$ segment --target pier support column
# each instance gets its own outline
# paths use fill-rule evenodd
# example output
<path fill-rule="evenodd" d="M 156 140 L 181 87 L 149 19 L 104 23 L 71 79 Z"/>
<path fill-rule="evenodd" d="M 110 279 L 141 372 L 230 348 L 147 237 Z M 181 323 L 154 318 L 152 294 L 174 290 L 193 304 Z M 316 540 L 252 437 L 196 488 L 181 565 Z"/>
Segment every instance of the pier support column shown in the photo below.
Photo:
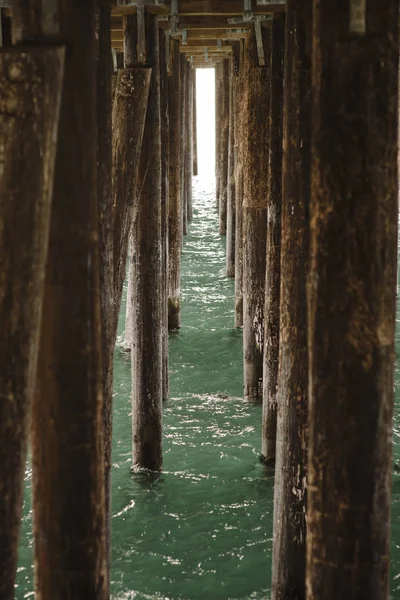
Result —
<path fill-rule="evenodd" d="M 281 255 L 281 221 L 282 199 L 282 175 L 283 93 L 284 61 L 285 15 L 277 15 L 274 20 L 272 27 L 271 67 L 271 122 L 270 141 L 271 147 L 269 169 L 267 242 L 265 300 L 264 346 L 263 395 L 262 439 L 261 455 L 263 460 L 268 466 L 274 466 L 276 453 L 277 403 L 277 396 L 279 353 L 280 301 L 281 269 L 280 265 Z"/>
<path fill-rule="evenodd" d="M 181 62 L 181 120 L 180 133 L 181 137 L 180 142 L 181 166 L 180 172 L 181 182 L 180 186 L 181 198 L 182 230 L 181 235 L 185 236 L 188 232 L 188 198 L 187 193 L 188 189 L 187 185 L 188 173 L 187 138 L 188 101 L 188 64 L 185 55 L 181 54 L 180 58 Z"/>
<path fill-rule="evenodd" d="M 125 326 L 124 339 L 122 345 L 122 349 L 129 354 L 132 350 L 133 319 L 134 303 L 134 291 L 135 269 L 135 245 L 131 232 L 129 239 L 127 260 L 128 264 L 127 286 L 125 318 Z"/>
<path fill-rule="evenodd" d="M 244 117 L 246 110 L 244 83 L 244 42 L 240 41 L 238 57 L 239 69 L 238 76 L 234 78 L 234 114 L 235 122 L 234 126 L 235 138 L 235 151 L 236 155 L 235 168 L 235 277 L 235 327 L 243 327 L 243 173 Z"/>
<path fill-rule="evenodd" d="M 161 131 L 161 167 L 162 171 L 161 190 L 161 241 L 162 263 L 162 328 L 163 400 L 167 400 L 169 395 L 168 352 L 168 255 L 169 187 L 169 134 L 168 84 L 167 61 L 167 46 L 170 42 L 169 37 L 166 37 L 164 30 L 160 29 L 159 34 L 160 53 L 159 53 L 160 87 Z"/>
<path fill-rule="evenodd" d="M 187 64 L 188 74 L 188 89 L 187 128 L 187 201 L 187 217 L 189 224 L 193 219 L 193 199 L 192 195 L 193 173 L 193 87 L 194 71 L 188 62 Z"/>
<path fill-rule="evenodd" d="M 311 226 L 311 255 L 308 310 L 309 324 L 310 426 L 307 555 L 307 598 L 386 600 L 389 596 L 390 515 L 392 467 L 392 417 L 394 384 L 398 200 L 397 150 L 398 120 L 398 2 L 372 0 L 356 12 L 353 6 L 340 17 L 337 8 L 324 2 L 315 2 L 313 53 L 313 120 Z"/>
<path fill-rule="evenodd" d="M 172 73 L 168 79 L 168 96 L 170 131 L 169 142 L 170 155 L 169 168 L 169 226 L 168 249 L 169 260 L 168 269 L 168 330 L 178 330 L 180 326 L 180 277 L 182 240 L 181 184 L 181 154 L 180 149 L 181 127 L 181 63 L 179 51 L 179 40 L 172 40 L 171 45 Z"/>
<path fill-rule="evenodd" d="M 146 64 L 152 71 L 139 171 L 138 186 L 137 209 L 133 224 L 136 259 L 135 264 L 136 271 L 134 297 L 135 308 L 133 316 L 132 391 L 133 463 L 134 470 L 143 468 L 157 471 L 162 469 L 162 402 L 163 398 L 162 375 L 163 370 L 162 359 L 162 307 L 163 295 L 162 291 L 161 220 L 162 209 L 161 204 L 162 174 L 161 155 L 160 82 L 159 59 L 159 38 L 157 17 L 146 13 L 146 39 L 147 53 Z"/>
<path fill-rule="evenodd" d="M 220 105 L 221 131 L 220 154 L 220 186 L 219 209 L 219 231 L 220 235 L 226 235 L 227 227 L 227 208 L 228 186 L 228 166 L 229 144 L 229 113 L 230 79 L 230 60 L 226 59 L 222 63 L 222 74 L 220 96 Z"/>
<path fill-rule="evenodd" d="M 97 10 L 97 109 L 97 180 L 99 223 L 100 281 L 102 340 L 103 419 L 104 432 L 106 527 L 107 554 L 108 572 L 110 571 L 111 555 L 111 456 L 112 434 L 113 368 L 114 342 L 112 336 L 113 310 L 114 291 L 113 286 L 113 224 L 114 220 L 113 209 L 112 182 L 112 71 L 113 67 L 111 53 L 111 0 L 99 0 Z"/>
<path fill-rule="evenodd" d="M 308 270 L 309 252 L 310 153 L 311 133 L 311 56 L 312 0 L 288 0 L 286 13 L 283 153 L 281 267 L 280 327 L 278 385 L 278 409 L 274 509 L 274 534 L 272 580 L 272 600 L 284 600 L 291 597 L 301 600 L 305 597 L 306 492 L 307 486 L 308 384 L 306 282 Z"/>
<path fill-rule="evenodd" d="M 221 164 L 222 120 L 222 97 L 223 65 L 222 61 L 215 65 L 215 108 L 216 124 L 215 133 L 216 137 L 215 142 L 215 149 L 216 151 L 215 158 L 216 194 L 216 206 L 219 210 L 221 191 Z"/>
<path fill-rule="evenodd" d="M 244 373 L 244 395 L 246 399 L 262 402 L 264 323 L 265 275 L 267 220 L 269 142 L 270 74 L 270 66 L 259 67 L 255 35 L 253 32 L 245 42 L 245 73 L 244 78 L 247 96 L 244 129 L 243 171 L 244 177 L 243 222 L 243 315 Z M 264 28 L 263 33 L 266 57 L 270 52 L 270 32 Z"/>
<path fill-rule="evenodd" d="M 125 68 L 118 70 L 116 89 L 113 107 L 113 193 L 114 215 L 114 304 L 113 327 L 113 341 L 116 341 L 123 286 L 126 276 L 126 267 L 129 237 L 133 229 L 133 220 L 138 200 L 137 195 L 138 175 L 151 77 L 152 73 L 151 68 L 138 65 L 136 53 L 137 33 L 136 15 L 124 16 L 124 50 Z"/>
<path fill-rule="evenodd" d="M 32 45 L 4 50 L 0 53 L 0 90 L 1 104 L 0 127 L 0 154 L 1 158 L 0 181 L 0 253 L 1 257 L 0 300 L 1 337 L 0 352 L 0 482 L 0 599 L 13 599 L 22 508 L 28 432 L 35 381 L 44 288 L 57 136 L 63 76 L 64 50 L 61 46 Z"/>
<path fill-rule="evenodd" d="M 87 0 L 84 12 L 80 0 L 58 3 L 58 35 L 67 46 L 57 154 L 55 168 L 54 187 L 37 378 L 31 429 L 32 471 L 35 551 L 35 576 L 36 596 L 45 600 L 79 598 L 108 599 L 105 505 L 105 469 L 103 435 L 103 404 L 99 246 L 99 224 L 97 184 L 96 45 L 95 40 L 97 1 Z"/>
<path fill-rule="evenodd" d="M 230 69 L 229 78 L 229 124 L 228 147 L 228 171 L 227 194 L 227 220 L 226 243 L 226 269 L 228 277 L 235 278 L 235 242 L 236 224 L 235 226 L 236 214 L 235 187 L 235 133 L 234 128 L 235 124 L 234 111 L 235 110 L 233 93 L 234 79 L 235 75 L 234 72 L 235 68 L 233 58 L 229 62 Z"/>
<path fill-rule="evenodd" d="M 198 176 L 198 154 L 197 131 L 197 91 L 196 70 L 194 67 L 193 72 L 193 134 L 192 138 L 193 148 L 193 176 L 196 177 Z"/>

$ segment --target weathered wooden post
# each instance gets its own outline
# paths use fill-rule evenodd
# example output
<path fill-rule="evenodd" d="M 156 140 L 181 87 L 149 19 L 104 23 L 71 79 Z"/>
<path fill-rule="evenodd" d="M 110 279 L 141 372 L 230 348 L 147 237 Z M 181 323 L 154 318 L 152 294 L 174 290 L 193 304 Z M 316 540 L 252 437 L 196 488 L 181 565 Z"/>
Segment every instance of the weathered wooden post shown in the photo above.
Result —
<path fill-rule="evenodd" d="M 386 600 L 389 596 L 390 515 L 392 467 L 392 419 L 394 383 L 398 200 L 397 148 L 398 122 L 398 2 L 372 0 L 367 3 L 340 3 L 336 6 L 314 1 L 313 78 L 313 123 L 311 221 L 311 251 L 308 306 L 309 334 L 310 414 L 307 556 L 307 598 Z"/>
<path fill-rule="evenodd" d="M 282 196 L 282 169 L 283 99 L 284 53 L 285 25 L 285 15 L 280 15 L 275 17 L 272 27 L 271 72 L 271 119 L 270 142 L 271 146 L 269 168 L 267 245 L 266 268 L 264 335 L 264 350 L 262 439 L 261 456 L 263 461 L 269 466 L 274 466 L 276 454 L 277 398 L 279 354 L 280 299 L 281 222 Z"/>
<path fill-rule="evenodd" d="M 235 111 L 234 115 L 235 149 L 236 156 L 235 167 L 235 257 L 235 327 L 243 327 L 243 158 L 244 136 L 244 116 L 247 110 L 244 81 L 244 42 L 240 41 L 238 59 L 239 65 L 239 71 L 238 76 L 234 78 L 234 103 Z"/>
<path fill-rule="evenodd" d="M 196 177 L 198 176 L 198 155 L 197 132 L 197 87 L 196 70 L 194 67 L 193 72 L 193 135 L 192 139 L 193 149 L 193 176 Z"/>
<path fill-rule="evenodd" d="M 244 81 L 247 87 L 247 97 L 244 130 L 245 137 L 243 155 L 243 185 L 244 189 L 243 208 L 243 316 L 244 372 L 244 397 L 258 402 L 262 402 L 264 323 L 265 281 L 267 216 L 268 178 L 270 87 L 270 66 L 259 66 L 256 39 L 253 31 L 245 41 Z M 266 57 L 270 52 L 270 30 L 263 29 L 263 39 Z"/>
<path fill-rule="evenodd" d="M 10 15 L 5 14 L 5 9 L 0 7 L 0 47 L 6 48 L 12 45 L 11 19 Z"/>
<path fill-rule="evenodd" d="M 280 326 L 278 385 L 278 405 L 274 516 L 274 535 L 272 581 L 272 600 L 283 600 L 292 597 L 301 599 L 305 597 L 305 557 L 306 523 L 308 380 L 306 283 L 308 268 L 309 234 L 310 167 L 311 116 L 311 56 L 312 0 L 288 0 L 286 15 L 284 103 L 282 210 Z"/>
<path fill-rule="evenodd" d="M 87 0 L 84 12 L 79 0 L 47 6 L 47 13 L 21 2 L 21 28 L 14 29 L 18 39 L 37 40 L 37 20 L 44 16 L 50 39 L 61 39 L 67 47 L 54 182 L 54 188 L 38 367 L 31 431 L 33 504 L 34 514 L 36 595 L 44 600 L 73 598 L 104 599 L 108 598 L 108 583 L 106 550 L 104 456 L 103 439 L 103 400 L 100 310 L 100 286 L 98 245 L 99 233 L 97 192 L 96 57 L 95 31 L 97 3 L 93 0 Z"/>
<path fill-rule="evenodd" d="M 159 39 L 157 16 L 146 14 L 145 24 L 146 46 L 146 63 L 152 70 L 150 89 L 141 154 L 139 173 L 137 207 L 133 225 L 136 257 L 135 264 L 135 279 L 133 331 L 132 378 L 133 469 L 162 470 L 162 404 L 163 396 L 162 375 L 163 371 L 162 356 L 162 327 L 163 323 L 162 310 L 163 295 L 162 291 L 161 220 L 161 192 L 162 186 L 160 96 Z"/>
<path fill-rule="evenodd" d="M 163 400 L 167 400 L 169 395 L 169 381 L 168 366 L 169 362 L 168 349 L 168 237 L 169 203 L 169 121 L 168 94 L 168 83 L 167 60 L 169 53 L 166 46 L 170 44 L 170 37 L 161 28 L 159 31 L 159 43 L 160 47 L 159 58 L 160 80 L 160 99 L 161 121 L 161 166 L 162 170 L 161 189 L 161 229 L 162 267 L 162 352 L 163 374 L 162 378 L 163 384 Z"/>
<path fill-rule="evenodd" d="M 229 108 L 230 86 L 230 60 L 226 59 L 222 61 L 222 71 L 220 95 L 220 112 L 219 117 L 221 121 L 220 164 L 219 162 L 220 173 L 219 219 L 219 233 L 226 236 L 227 224 L 227 208 L 228 186 L 228 166 L 229 144 Z"/>
<path fill-rule="evenodd" d="M 187 119 L 187 162 L 188 160 L 187 169 L 187 217 L 189 223 L 193 220 L 193 199 L 192 195 L 193 173 L 193 87 L 194 71 L 189 63 L 186 63 L 188 71 L 188 96 Z"/>
<path fill-rule="evenodd" d="M 42 32 L 38 23 L 38 44 L 5 49 L 0 54 L 0 154 L 1 158 L 0 179 L 0 253 L 1 257 L 0 298 L 1 339 L 0 348 L 0 548 L 0 599 L 7 600 L 14 598 L 14 589 L 17 561 L 28 431 L 35 381 L 42 309 L 57 137 L 64 64 L 64 47 L 39 43 L 45 41 L 46 29 Z M 26 15 L 19 15 L 24 30 Z M 22 42 L 28 37 L 23 35 Z"/>
<path fill-rule="evenodd" d="M 229 76 L 229 122 L 228 145 L 228 171 L 227 194 L 227 218 L 226 241 L 226 269 L 228 277 L 235 278 L 235 240 L 236 226 L 235 222 L 236 218 L 235 180 L 235 133 L 234 128 L 235 124 L 234 113 L 234 98 L 233 91 L 235 72 L 235 64 L 233 57 L 229 62 L 230 71 Z"/>
<path fill-rule="evenodd" d="M 222 120 L 221 118 L 222 114 L 222 89 L 223 67 L 222 61 L 215 65 L 215 104 L 216 126 L 215 133 L 216 137 L 215 142 L 216 153 L 215 158 L 216 194 L 216 206 L 219 210 L 221 191 L 221 164 Z"/>
<path fill-rule="evenodd" d="M 135 245 L 131 231 L 129 239 L 127 258 L 128 264 L 127 286 L 126 301 L 124 339 L 122 343 L 122 348 L 125 352 L 130 353 L 132 349 L 133 322 L 134 300 L 134 289 L 135 267 Z"/>
<path fill-rule="evenodd" d="M 180 143 L 181 165 L 180 173 L 181 181 L 180 185 L 181 201 L 182 228 L 181 235 L 185 236 L 188 232 L 188 192 L 187 147 L 187 129 L 188 107 L 188 65 L 184 54 L 182 53 L 180 57 L 181 63 L 181 121 L 180 130 L 181 138 Z"/>
<path fill-rule="evenodd" d="M 100 282 L 101 317 L 102 329 L 102 366 L 105 477 L 106 531 L 108 573 L 110 569 L 111 555 L 111 460 L 112 426 L 113 370 L 114 341 L 112 337 L 113 309 L 114 290 L 113 285 L 113 207 L 112 184 L 112 68 L 111 45 L 111 0 L 99 0 L 97 8 L 97 74 L 97 180 L 99 223 Z"/>
<path fill-rule="evenodd" d="M 125 69 L 118 69 L 115 97 L 113 107 L 113 195 L 114 215 L 114 307 L 112 339 L 115 344 L 124 281 L 126 276 L 126 266 L 129 238 L 132 231 L 135 206 L 138 202 L 138 194 L 137 187 L 139 166 L 152 70 L 149 66 L 139 63 L 137 53 L 137 43 L 138 37 L 136 15 L 124 16 L 124 51 Z M 134 249 L 134 239 L 131 243 Z"/>
<path fill-rule="evenodd" d="M 169 330 L 179 329 L 180 325 L 180 274 L 182 239 L 181 187 L 181 180 L 180 176 L 181 166 L 180 140 L 181 136 L 181 65 L 178 40 L 172 40 L 171 47 L 172 74 L 168 79 L 168 96 L 170 131 L 169 146 L 170 151 L 169 172 L 169 226 L 168 249 L 169 260 L 168 271 L 168 326 Z"/>

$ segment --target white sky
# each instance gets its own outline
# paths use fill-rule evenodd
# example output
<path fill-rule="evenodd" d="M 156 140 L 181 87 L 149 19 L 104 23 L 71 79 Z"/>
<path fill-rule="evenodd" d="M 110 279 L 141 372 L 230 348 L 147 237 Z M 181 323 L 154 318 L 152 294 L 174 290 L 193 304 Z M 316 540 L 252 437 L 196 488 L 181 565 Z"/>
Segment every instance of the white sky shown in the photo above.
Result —
<path fill-rule="evenodd" d="M 203 179 L 214 179 L 215 175 L 215 69 L 196 69 L 197 99 L 197 130 L 198 156 L 199 176 Z"/>

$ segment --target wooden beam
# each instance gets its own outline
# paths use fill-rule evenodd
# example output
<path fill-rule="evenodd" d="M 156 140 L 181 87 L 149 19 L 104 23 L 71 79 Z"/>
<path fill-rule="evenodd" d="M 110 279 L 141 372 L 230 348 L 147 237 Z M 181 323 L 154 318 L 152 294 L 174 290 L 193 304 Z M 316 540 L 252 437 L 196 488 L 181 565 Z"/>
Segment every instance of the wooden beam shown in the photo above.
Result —
<path fill-rule="evenodd" d="M 219 49 L 218 46 L 187 46 L 189 45 L 182 46 L 182 44 L 178 50 L 182 53 L 191 55 L 194 54 L 204 54 L 205 49 L 207 48 L 209 56 L 211 53 L 220 54 L 231 54 L 232 50 L 232 46 L 223 46 Z"/>
<path fill-rule="evenodd" d="M 220 29 L 225 30 L 236 26 L 230 25 L 228 22 L 229 15 L 221 16 L 200 15 L 194 16 L 181 16 L 179 18 L 179 29 L 184 30 L 202 30 L 213 29 L 211 30 Z M 169 29 L 169 23 L 166 21 L 160 21 L 159 26 L 165 28 Z M 252 28 L 254 24 L 250 23 L 241 24 L 239 28 Z M 231 13 L 231 17 L 238 16 Z"/>
<path fill-rule="evenodd" d="M 190 15 L 227 15 L 238 16 L 243 14 L 243 0 L 180 0 L 179 5 L 179 15 L 185 16 Z M 267 14 L 285 11 L 285 2 L 281 0 L 277 0 L 266 5 L 257 6 L 256 0 L 252 0 L 252 10 L 254 14 Z M 113 15 L 120 15 L 127 14 L 137 11 L 132 0 L 119 0 L 123 6 L 115 6 L 113 9 Z M 154 6 L 146 7 L 146 10 L 154 14 L 169 14 L 169 7 L 166 5 L 156 5 Z"/>
<path fill-rule="evenodd" d="M 188 36 L 187 45 L 190 46 L 205 46 L 203 47 L 217 46 L 219 40 L 226 42 L 231 40 L 240 39 L 246 37 L 246 33 L 233 34 L 229 34 L 226 32 L 221 32 L 220 36 L 214 35 L 216 34 L 207 37 L 203 36 L 199 37 L 196 35 L 192 36 Z M 124 40 L 124 36 L 123 32 L 117 31 L 112 31 L 112 39 L 113 47 L 122 45 Z"/>

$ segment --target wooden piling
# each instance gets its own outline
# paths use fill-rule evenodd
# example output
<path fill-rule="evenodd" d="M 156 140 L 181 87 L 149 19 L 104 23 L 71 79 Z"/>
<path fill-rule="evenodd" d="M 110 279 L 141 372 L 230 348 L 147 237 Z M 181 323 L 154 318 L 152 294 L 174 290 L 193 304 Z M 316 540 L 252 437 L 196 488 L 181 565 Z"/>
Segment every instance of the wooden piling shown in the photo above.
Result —
<path fill-rule="evenodd" d="M 64 63 L 64 47 L 33 45 L 3 50 L 0 54 L 0 153 L 1 158 L 0 181 L 0 252 L 2 264 L 0 280 L 0 317 L 2 325 L 0 351 L 0 530 L 1 534 L 0 555 L 0 599 L 7 600 L 13 599 L 17 562 L 28 432 L 35 381 L 44 289 L 44 283 L 51 209 L 52 191 Z"/>
<path fill-rule="evenodd" d="M 246 113 L 246 101 L 244 85 L 244 43 L 242 40 L 239 45 L 238 64 L 239 70 L 238 77 L 234 79 L 234 104 L 235 110 L 234 114 L 235 150 L 236 155 L 235 168 L 235 273 L 235 327 L 243 327 L 243 159 L 244 135 L 244 116 Z"/>
<path fill-rule="evenodd" d="M 125 45 L 126 49 L 125 58 L 126 68 L 118 70 L 115 97 L 113 107 L 113 194 L 114 216 L 114 296 L 113 339 L 115 344 L 117 332 L 123 286 L 126 275 L 126 267 L 129 237 L 132 230 L 135 206 L 138 201 L 138 174 L 151 76 L 151 68 L 137 66 L 138 62 L 136 54 L 137 33 L 135 16 L 131 15 L 124 18 Z"/>
<path fill-rule="evenodd" d="M 97 33 L 97 141 L 97 178 L 99 225 L 100 280 L 101 319 L 102 327 L 102 363 L 104 436 L 106 524 L 107 554 L 108 571 L 110 570 L 111 554 L 111 457 L 112 433 L 113 366 L 114 342 L 112 336 L 113 306 L 114 291 L 113 286 L 113 222 L 112 171 L 112 70 L 111 45 L 111 0 L 102 0 L 98 2 L 96 23 Z"/>
<path fill-rule="evenodd" d="M 179 44 L 178 40 L 172 40 L 171 45 L 172 74 L 168 79 L 168 97 L 170 128 L 169 148 L 170 152 L 169 171 L 169 226 L 168 249 L 169 260 L 168 271 L 168 326 L 169 330 L 179 329 L 180 325 L 180 274 L 182 239 L 182 230 L 181 195 L 180 191 L 181 183 L 180 173 L 181 169 L 181 154 L 180 149 L 181 127 L 181 63 L 179 51 Z"/>
<path fill-rule="evenodd" d="M 243 202 L 243 316 L 244 372 L 244 393 L 246 399 L 262 402 L 265 283 L 268 180 L 269 134 L 270 86 L 270 66 L 259 66 L 255 34 L 252 32 L 245 42 L 244 80 L 247 87 L 246 95 L 247 97 L 244 127 L 243 176 L 244 197 Z M 265 29 L 263 33 L 266 57 L 270 52 L 270 31 Z"/>
<path fill-rule="evenodd" d="M 222 61 L 215 65 L 215 111 L 216 121 L 215 136 L 216 134 L 215 143 L 215 150 L 216 148 L 215 160 L 216 195 L 216 206 L 219 210 L 221 190 L 221 163 L 222 121 L 221 117 L 222 113 L 222 89 L 223 67 Z"/>
<path fill-rule="evenodd" d="M 105 472 L 103 438 L 103 387 L 101 377 L 102 369 L 98 208 L 97 195 L 96 53 L 95 28 L 97 4 L 94 0 L 87 0 L 84 12 L 80 0 L 58 4 L 59 36 L 67 45 L 63 93 L 61 107 L 58 148 L 55 169 L 53 209 L 51 221 L 38 369 L 31 432 L 35 557 L 35 578 L 36 596 L 45 600 L 79 598 L 105 600 L 108 596 L 105 513 Z"/>
<path fill-rule="evenodd" d="M 187 162 L 188 160 L 187 169 L 187 216 L 189 224 L 193 219 L 193 199 L 192 195 L 193 173 L 193 86 L 194 72 L 189 63 L 187 63 L 188 75 L 188 97 L 187 120 Z"/>
<path fill-rule="evenodd" d="M 161 146 L 162 150 L 161 155 L 162 166 L 161 197 L 161 221 L 162 233 L 161 237 L 162 257 L 162 339 L 163 385 L 163 400 L 167 400 L 169 395 L 168 353 L 168 237 L 169 193 L 169 120 L 168 95 L 167 46 L 171 41 L 161 28 L 159 31 L 159 43 L 160 47 L 159 58 L 160 80 L 160 98 L 161 120 Z"/>
<path fill-rule="evenodd" d="M 127 15 L 123 17 L 124 39 L 124 73 L 128 74 L 126 91 L 121 93 L 119 100 L 127 100 L 134 103 L 124 107 L 120 106 L 121 113 L 117 117 L 117 107 L 115 107 L 113 128 L 114 138 L 114 160 L 116 169 L 114 173 L 114 201 L 116 208 L 115 246 L 114 251 L 116 263 L 118 268 L 115 278 L 114 344 L 117 335 L 117 331 L 123 286 L 126 274 L 126 263 L 129 262 L 124 341 L 122 345 L 125 352 L 131 352 L 133 340 L 133 315 L 135 299 L 135 266 L 136 252 L 133 221 L 138 200 L 138 174 L 151 74 L 150 68 L 145 68 L 142 73 L 138 64 L 138 27 L 136 15 Z M 131 137 L 124 138 L 125 119 L 131 120 L 133 115 L 125 112 L 127 108 L 136 113 L 135 127 L 138 126 L 138 136 L 128 132 Z M 127 157 L 131 161 L 130 165 L 127 170 L 124 163 Z M 123 149 L 124 144 L 129 145 L 128 153 Z M 121 135 L 121 144 L 115 143 Z M 139 77 L 139 82 L 133 83 Z M 119 189 L 120 184 L 123 188 Z"/>
<path fill-rule="evenodd" d="M 281 255 L 281 221 L 282 199 L 282 171 L 283 97 L 284 57 L 285 23 L 285 17 L 284 14 L 275 17 L 272 27 L 271 68 L 271 119 L 270 142 L 271 146 L 269 167 L 268 212 L 265 298 L 263 393 L 262 441 L 261 454 L 262 460 L 269 466 L 275 466 L 276 448 L 277 404 L 277 396 L 279 353 L 280 301 L 281 269 L 280 265 Z"/>
<path fill-rule="evenodd" d="M 0 26 L 1 30 L 0 35 L 0 47 L 6 48 L 12 45 L 11 19 L 11 17 L 5 14 L 4 15 L 5 9 L 0 9 Z"/>
<path fill-rule="evenodd" d="M 312 0 L 288 0 L 286 13 L 283 152 L 281 267 L 279 369 L 278 374 L 278 409 L 274 509 L 274 535 L 272 581 L 272 600 L 283 600 L 292 597 L 300 599 L 305 598 L 305 556 L 306 522 L 308 382 L 306 280 L 308 271 L 310 178 L 311 102 L 311 56 Z"/>
<path fill-rule="evenodd" d="M 193 148 L 193 176 L 196 177 L 198 176 L 198 154 L 197 131 L 197 85 L 196 70 L 194 67 L 193 72 L 193 132 L 192 140 Z"/>
<path fill-rule="evenodd" d="M 307 598 L 386 600 L 389 596 L 391 482 L 392 478 L 392 420 L 394 383 L 398 204 L 397 142 L 398 128 L 398 2 L 371 0 L 356 14 L 348 13 L 344 2 L 334 6 L 323 2 L 314 2 L 313 77 L 313 122 L 310 263 L 308 315 L 309 327 L 310 422 L 307 554 Z"/>
<path fill-rule="evenodd" d="M 138 65 L 137 47 L 138 43 L 138 38 L 137 15 L 129 14 L 123 17 L 123 39 L 124 37 L 123 46 L 124 49 L 123 54 L 123 65 L 118 65 L 118 68 L 132 68 Z"/>
<path fill-rule="evenodd" d="M 180 128 L 181 138 L 180 143 L 181 165 L 181 171 L 180 175 L 181 179 L 180 189 L 181 195 L 182 232 L 181 233 L 184 237 L 188 232 L 188 185 L 188 176 L 187 135 L 188 103 L 188 65 L 184 54 L 181 54 L 181 124 Z"/>
<path fill-rule="evenodd" d="M 234 98 L 233 94 L 234 78 L 234 62 L 232 58 L 229 62 L 230 73 L 229 71 L 229 119 L 228 142 L 228 171 L 227 194 L 227 220 L 226 243 L 226 265 L 227 277 L 235 278 L 235 253 L 236 213 L 235 184 L 235 134 L 234 127 L 235 123 L 234 114 Z"/>
<path fill-rule="evenodd" d="M 162 401 L 163 397 L 162 376 L 162 301 L 161 210 L 161 142 L 160 97 L 159 44 L 158 23 L 157 16 L 146 14 L 146 25 L 147 64 L 152 70 L 150 89 L 140 161 L 137 212 L 133 223 L 136 256 L 135 267 L 135 307 L 133 323 L 132 386 L 133 469 L 148 469 L 157 471 L 162 469 Z"/>
<path fill-rule="evenodd" d="M 220 95 L 220 108 L 221 128 L 220 157 L 220 186 L 219 209 L 219 231 L 220 235 L 226 235 L 227 227 L 227 208 L 228 186 L 228 166 L 229 144 L 229 109 L 230 87 L 230 61 L 226 58 L 222 63 L 222 75 Z"/>
<path fill-rule="evenodd" d="M 122 345 L 124 352 L 130 353 L 132 349 L 133 320 L 134 300 L 135 260 L 135 246 L 131 231 L 129 238 L 127 261 L 128 265 L 127 286 L 125 316 L 125 324 L 124 339 Z"/>

